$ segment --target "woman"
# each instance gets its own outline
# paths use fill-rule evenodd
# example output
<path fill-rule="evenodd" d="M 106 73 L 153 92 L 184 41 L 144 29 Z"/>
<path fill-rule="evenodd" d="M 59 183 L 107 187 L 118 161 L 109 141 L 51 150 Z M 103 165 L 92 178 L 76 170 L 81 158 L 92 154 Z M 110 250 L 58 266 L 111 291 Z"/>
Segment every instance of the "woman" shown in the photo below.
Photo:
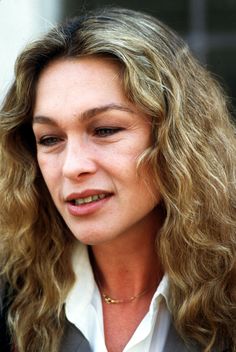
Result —
<path fill-rule="evenodd" d="M 54 29 L 24 50 L 16 63 L 16 78 L 6 98 L 1 114 L 1 253 L 3 312 L 7 318 L 7 330 L 12 348 L 19 352 L 78 351 L 235 351 L 235 158 L 236 154 L 235 129 L 230 119 L 222 91 L 210 75 L 195 60 L 182 40 L 162 23 L 147 15 L 129 10 L 109 8 L 91 12 Z"/>

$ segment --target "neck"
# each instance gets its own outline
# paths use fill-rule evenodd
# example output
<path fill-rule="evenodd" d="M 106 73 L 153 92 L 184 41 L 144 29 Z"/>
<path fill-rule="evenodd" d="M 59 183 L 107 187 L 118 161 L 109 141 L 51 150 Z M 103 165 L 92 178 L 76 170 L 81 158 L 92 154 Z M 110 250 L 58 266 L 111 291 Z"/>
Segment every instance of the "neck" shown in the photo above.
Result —
<path fill-rule="evenodd" d="M 132 296 L 138 295 L 145 290 L 154 289 L 158 286 L 163 274 L 159 258 L 157 254 L 155 244 L 156 238 L 155 234 L 148 236 L 143 236 L 138 237 L 136 233 L 135 240 L 127 241 L 124 243 L 120 241 L 114 245 L 108 244 L 96 246 L 92 246 L 90 249 L 91 261 L 97 282 L 102 290 L 110 296 L 119 299 L 125 299 Z"/>

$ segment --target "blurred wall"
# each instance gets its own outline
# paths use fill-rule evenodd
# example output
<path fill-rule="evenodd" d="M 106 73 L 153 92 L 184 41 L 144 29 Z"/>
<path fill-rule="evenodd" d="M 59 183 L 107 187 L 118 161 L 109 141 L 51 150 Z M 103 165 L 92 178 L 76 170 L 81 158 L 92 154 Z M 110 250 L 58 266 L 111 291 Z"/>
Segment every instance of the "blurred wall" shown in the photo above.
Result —
<path fill-rule="evenodd" d="M 214 74 L 224 87 L 228 95 L 236 108 L 236 0 L 139 0 L 118 0 L 114 1 L 108 0 L 62 0 L 62 13 L 63 17 L 76 15 L 84 9 L 88 9 L 100 6 L 111 5 L 126 7 L 147 12 L 160 19 L 170 26 L 186 39 L 191 48 L 198 57 L 201 62 Z"/>
<path fill-rule="evenodd" d="M 28 42 L 35 38 L 41 33 L 49 29 L 52 24 L 55 24 L 61 15 L 61 9 L 62 7 L 61 0 L 0 0 L 0 104 L 13 77 L 14 65 L 15 60 L 19 52 L 26 44 Z"/>
<path fill-rule="evenodd" d="M 208 67 L 221 82 L 236 108 L 236 0 L 144 0 L 118 0 L 114 1 L 110 0 L 0 0 L 0 103 L 13 74 L 13 65 L 18 52 L 28 41 L 36 37 L 56 22 L 67 17 L 77 15 L 83 10 L 106 5 L 112 5 L 125 7 L 145 11 L 159 18 L 169 25 L 185 38 L 194 52 L 202 63 Z"/>

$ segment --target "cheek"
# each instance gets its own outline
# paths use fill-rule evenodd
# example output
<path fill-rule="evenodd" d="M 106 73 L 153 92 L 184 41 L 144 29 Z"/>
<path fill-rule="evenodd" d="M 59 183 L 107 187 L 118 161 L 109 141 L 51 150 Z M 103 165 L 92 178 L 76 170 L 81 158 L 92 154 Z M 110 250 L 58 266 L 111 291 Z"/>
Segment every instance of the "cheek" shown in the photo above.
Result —
<path fill-rule="evenodd" d="M 159 204 L 162 198 L 160 192 L 159 188 L 156 181 L 155 182 L 155 177 L 152 166 L 147 165 L 141 165 L 139 169 L 138 175 L 140 182 L 140 189 L 142 189 L 142 193 L 146 194 L 147 198 L 151 199 L 151 200 L 155 205 Z"/>
<path fill-rule="evenodd" d="M 59 169 L 59 164 L 54 162 L 48 158 L 43 157 L 45 156 L 38 155 L 37 158 L 39 167 L 42 175 L 46 184 L 49 189 L 50 193 L 55 187 L 55 182 L 58 177 Z"/>

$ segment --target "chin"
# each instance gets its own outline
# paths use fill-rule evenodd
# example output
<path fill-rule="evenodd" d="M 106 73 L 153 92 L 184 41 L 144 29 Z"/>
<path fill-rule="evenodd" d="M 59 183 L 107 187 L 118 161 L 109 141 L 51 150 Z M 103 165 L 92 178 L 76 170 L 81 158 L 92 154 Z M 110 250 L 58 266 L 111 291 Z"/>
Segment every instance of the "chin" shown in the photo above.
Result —
<path fill-rule="evenodd" d="M 96 235 L 91 235 L 93 234 L 81 236 L 81 234 L 77 235 L 74 234 L 75 239 L 79 241 L 79 242 L 84 244 L 85 245 L 95 245 L 104 243 L 104 240 L 103 240 Z"/>

